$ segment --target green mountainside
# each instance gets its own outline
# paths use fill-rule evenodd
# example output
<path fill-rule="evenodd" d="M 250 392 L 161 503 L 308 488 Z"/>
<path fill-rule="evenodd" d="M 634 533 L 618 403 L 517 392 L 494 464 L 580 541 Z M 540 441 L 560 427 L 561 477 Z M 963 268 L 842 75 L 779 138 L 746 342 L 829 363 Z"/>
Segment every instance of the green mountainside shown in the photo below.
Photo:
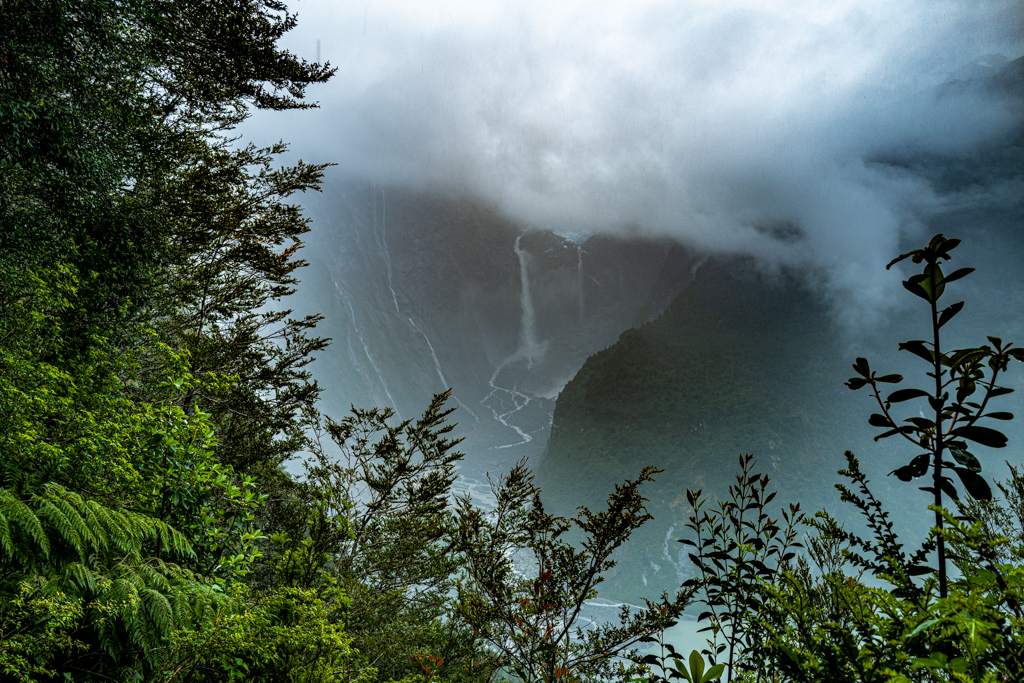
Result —
<path fill-rule="evenodd" d="M 681 529 L 688 511 L 685 489 L 703 489 L 707 495 L 724 495 L 736 472 L 738 455 L 752 452 L 780 490 L 779 501 L 798 500 L 809 510 L 835 505 L 832 485 L 844 451 L 865 445 L 863 397 L 853 395 L 842 384 L 849 374 L 849 364 L 821 298 L 788 276 L 760 274 L 748 260 L 712 259 L 700 267 L 693 282 L 657 320 L 622 334 L 617 343 L 589 358 L 558 398 L 549 448 L 536 473 L 550 506 L 562 513 L 580 504 L 596 506 L 613 484 L 635 476 L 641 467 L 650 463 L 666 470 L 647 491 L 654 520 L 632 553 L 625 552 L 618 577 L 605 592 L 628 591 L 639 578 L 655 593 L 672 588 L 686 568 L 677 555 L 682 546 L 665 540 L 671 526 Z"/>

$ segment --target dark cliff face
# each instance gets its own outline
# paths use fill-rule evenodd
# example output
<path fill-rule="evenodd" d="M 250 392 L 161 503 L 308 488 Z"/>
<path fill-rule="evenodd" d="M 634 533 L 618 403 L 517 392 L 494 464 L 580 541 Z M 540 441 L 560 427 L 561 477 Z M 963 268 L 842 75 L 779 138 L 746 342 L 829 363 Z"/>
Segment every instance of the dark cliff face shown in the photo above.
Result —
<path fill-rule="evenodd" d="M 322 329 L 334 342 L 317 362 L 318 377 L 325 388 L 327 410 L 336 414 L 350 405 L 394 405 L 403 418 L 415 417 L 433 394 L 452 386 L 464 449 L 473 457 L 482 454 L 494 470 L 527 454 L 536 460 L 546 446 L 555 396 L 590 354 L 613 343 L 623 330 L 659 314 L 690 278 L 696 259 L 672 242 L 595 236 L 574 241 L 550 231 L 521 226 L 472 201 L 357 183 L 340 183 L 327 187 L 313 210 L 318 224 L 305 255 L 313 267 L 303 287 L 309 305 L 327 314 Z"/>
<path fill-rule="evenodd" d="M 778 450 L 789 423 L 806 423 L 817 399 L 816 390 L 840 379 L 845 364 L 838 366 L 837 339 L 830 317 L 817 297 L 790 278 L 759 275 L 748 261 L 715 259 L 702 266 L 693 282 L 656 321 L 625 332 L 615 345 L 591 357 L 559 397 L 550 449 L 551 459 L 543 469 L 554 467 L 558 454 L 578 446 L 579 440 L 571 431 L 588 423 L 627 425 L 676 449 L 690 450 L 709 441 L 709 434 L 736 431 L 738 420 L 760 422 L 743 428 L 747 449 L 762 449 L 766 455 Z M 598 447 L 616 462 L 631 461 L 650 448 L 625 439 L 609 441 Z"/>
<path fill-rule="evenodd" d="M 928 529 L 927 495 L 887 474 L 915 454 L 915 446 L 894 438 L 876 443 L 866 418 L 878 409 L 867 391 L 853 392 L 843 386 L 855 356 L 866 355 L 880 372 L 901 372 L 912 386 L 927 386 L 924 363 L 896 349 L 898 342 L 923 336 L 925 316 L 910 303 L 904 315 L 855 340 L 848 329 L 840 334 L 823 299 L 797 278 L 760 273 L 748 260 L 713 258 L 700 267 L 694 280 L 656 321 L 625 331 L 614 345 L 591 356 L 558 396 L 549 445 L 536 474 L 551 511 L 567 514 L 580 505 L 599 507 L 613 486 L 652 464 L 665 470 L 645 491 L 654 518 L 621 553 L 618 572 L 602 589 L 607 598 L 627 599 L 641 589 L 649 597 L 673 590 L 692 570 L 679 543 L 689 511 L 685 489 L 702 489 L 709 498 L 724 498 L 737 470 L 738 455 L 752 452 L 779 492 L 775 506 L 798 500 L 810 514 L 822 508 L 859 529 L 863 525 L 848 505 L 842 505 L 834 488 L 846 449 L 857 453 L 878 497 L 885 502 L 902 534 L 916 539 Z M 987 331 L 1018 340 L 1023 318 L 1018 299 L 1008 298 L 996 278 L 979 276 L 962 294 L 969 302 L 962 317 L 944 329 L 951 348 L 984 343 Z M 1019 421 L 994 425 L 1006 431 L 1015 447 L 1002 450 L 982 449 L 986 478 L 1005 478 L 1004 458 L 1019 463 L 1024 432 Z M 1011 231 L 986 233 L 992 271 L 1005 274 L 1021 253 Z M 1018 392 L 1003 399 L 1002 408 L 1019 415 L 1023 407 L 1024 373 L 1016 366 L 1001 381 Z M 928 405 L 900 404 L 901 415 L 915 416 Z"/>
<path fill-rule="evenodd" d="M 558 397 L 549 448 L 538 469 L 538 479 L 551 506 L 562 513 L 581 504 L 597 507 L 613 484 L 635 476 L 643 465 L 653 464 L 666 470 L 646 492 L 656 519 L 641 531 L 631 551 L 624 552 L 619 575 L 605 587 L 609 595 L 629 595 L 641 583 L 649 595 L 674 589 L 689 570 L 678 539 L 689 511 L 684 490 L 701 489 L 710 496 L 723 496 L 735 477 L 738 455 L 753 452 L 780 491 L 779 501 L 799 500 L 812 510 L 835 503 L 831 485 L 845 449 L 865 445 L 861 397 L 842 387 L 849 366 L 827 310 L 819 297 L 791 277 L 760 274 L 748 260 L 715 258 L 702 265 L 694 280 L 656 321 L 625 332 L 615 345 L 592 356 Z"/>
<path fill-rule="evenodd" d="M 649 596 L 675 588 L 691 569 L 676 542 L 688 515 L 685 488 L 701 489 L 710 496 L 724 496 L 737 470 L 737 455 L 752 452 L 780 490 L 778 502 L 799 500 L 810 513 L 823 507 L 841 516 L 846 512 L 832 488 L 845 449 L 857 452 L 878 493 L 910 536 L 928 528 L 925 494 L 886 475 L 913 454 L 913 444 L 874 441 L 865 420 L 876 408 L 865 392 L 853 393 L 842 386 L 855 356 L 869 356 L 888 371 L 904 372 L 917 386 L 924 379 L 921 365 L 896 351 L 898 342 L 926 335 L 924 314 L 910 301 L 878 329 L 837 332 L 822 297 L 801 283 L 815 280 L 804 273 L 796 277 L 762 275 L 749 262 L 721 257 L 708 260 L 688 287 L 654 322 L 626 331 L 614 345 L 590 357 L 557 398 L 549 446 L 538 468 L 538 479 L 553 510 L 566 514 L 578 505 L 599 506 L 614 483 L 634 477 L 644 465 L 654 464 L 667 470 L 646 490 L 655 519 L 622 554 L 618 574 L 604 588 L 608 595 L 625 598 L 643 585 Z M 911 173 L 929 185 L 940 201 L 907 226 L 902 246 L 912 250 L 937 231 L 965 239 L 956 266 L 976 266 L 980 271 L 957 284 L 959 297 L 967 301 L 967 309 L 944 332 L 953 348 L 983 344 L 987 333 L 1024 342 L 1024 292 L 1019 275 L 1024 251 L 1024 118 L 998 143 L 968 151 L 881 155 L 871 162 Z M 984 88 L 1020 101 L 1024 58 L 1004 64 L 994 75 L 950 83 L 946 88 Z M 985 453 L 985 473 L 991 480 L 1005 476 L 1002 459 L 1020 462 L 1024 422 L 1003 424 L 1015 447 Z M 1003 379 L 1018 392 L 1005 399 L 1005 410 L 1021 414 L 1024 374 L 1017 368 Z"/>

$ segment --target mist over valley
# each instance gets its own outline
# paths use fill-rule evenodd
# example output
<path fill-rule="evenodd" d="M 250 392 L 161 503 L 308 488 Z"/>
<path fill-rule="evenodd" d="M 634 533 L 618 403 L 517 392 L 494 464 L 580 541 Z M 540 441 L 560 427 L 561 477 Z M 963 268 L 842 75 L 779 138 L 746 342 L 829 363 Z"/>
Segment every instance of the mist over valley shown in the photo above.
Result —
<path fill-rule="evenodd" d="M 957 344 L 980 344 L 989 333 L 1013 340 L 1024 337 L 1020 259 L 1024 254 L 1021 96 L 1024 76 L 1018 14 L 1009 4 L 907 6 L 847 3 L 826 11 L 812 3 L 783 14 L 741 3 L 683 11 L 648 2 L 633 10 L 573 6 L 551 13 L 529 5 L 422 11 L 399 4 L 347 10 L 299 5 L 300 14 L 320 16 L 292 39 L 307 53 L 314 44 L 341 72 L 302 129 L 273 129 L 293 141 L 292 155 L 336 162 L 320 195 L 302 200 L 315 222 L 304 257 L 311 263 L 300 290 L 302 307 L 328 316 L 321 328 L 334 342 L 315 364 L 329 413 L 342 414 L 350 404 L 390 406 L 403 418 L 414 418 L 434 393 L 450 388 L 466 461 L 460 467 L 463 488 L 486 499 L 486 472 L 496 476 L 527 456 L 551 510 L 568 515 L 579 505 L 599 506 L 613 486 L 651 463 L 666 470 L 646 491 L 656 518 L 633 542 L 604 591 L 617 600 L 674 589 L 690 570 L 677 538 L 686 513 L 685 488 L 723 496 L 741 453 L 754 453 L 787 500 L 800 500 L 806 509 L 842 509 L 832 488 L 844 449 L 857 451 L 884 499 L 893 492 L 906 530 L 928 523 L 888 474 L 903 454 L 898 444 L 872 443 L 868 399 L 842 386 L 857 355 L 917 378 L 924 372 L 896 353 L 897 342 L 920 336 L 926 320 L 900 286 L 901 269 L 885 270 L 887 261 L 938 232 L 965 239 L 958 258 L 979 271 L 961 286 L 968 307 L 949 332 Z M 1002 459 L 1018 460 L 1011 449 L 987 454 L 986 471 L 998 476 Z"/>

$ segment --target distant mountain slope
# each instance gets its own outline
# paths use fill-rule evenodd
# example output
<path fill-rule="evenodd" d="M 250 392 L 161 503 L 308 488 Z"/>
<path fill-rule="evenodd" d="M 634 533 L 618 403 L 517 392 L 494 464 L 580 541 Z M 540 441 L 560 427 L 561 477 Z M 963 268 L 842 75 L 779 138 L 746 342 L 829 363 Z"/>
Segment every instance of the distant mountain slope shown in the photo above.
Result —
<path fill-rule="evenodd" d="M 856 330 L 857 339 L 840 339 L 821 298 L 807 288 L 808 274 L 767 276 L 743 259 L 717 257 L 702 265 L 690 285 L 655 321 L 624 332 L 614 345 L 590 357 L 557 398 L 549 447 L 536 472 L 552 510 L 565 513 L 580 505 L 599 506 L 612 486 L 652 463 L 666 470 L 647 492 L 656 519 L 622 555 L 617 577 L 605 588 L 609 595 L 627 596 L 638 580 L 648 586 L 648 593 L 674 589 L 690 569 L 677 539 L 687 513 L 685 488 L 703 488 L 706 494 L 723 496 L 733 479 L 738 454 L 752 452 L 780 490 L 779 503 L 798 499 L 810 513 L 823 507 L 843 513 L 832 486 L 845 449 L 857 451 L 878 495 L 896 512 L 896 523 L 926 530 L 923 494 L 885 474 L 905 461 L 913 446 L 889 441 L 874 443 L 865 419 L 875 410 L 869 397 L 843 387 L 855 356 L 868 355 L 887 371 L 905 372 L 918 385 L 924 369 L 895 350 L 899 341 L 923 335 L 925 319 L 912 300 L 881 330 Z M 939 199 L 904 236 L 908 250 L 938 231 L 965 239 L 957 265 L 978 266 L 979 272 L 956 286 L 968 305 L 963 315 L 945 329 L 949 343 L 958 346 L 983 344 L 988 333 L 1024 343 L 1024 296 L 1019 277 L 1024 239 L 1024 119 L 997 143 L 970 150 L 881 154 L 871 161 L 924 179 Z M 979 73 L 969 72 L 934 92 L 937 101 L 958 88 L 984 89 L 1007 96 L 1012 105 L 1024 94 L 1024 58 L 978 64 Z M 1002 426 L 1011 437 L 1011 448 L 983 453 L 986 477 L 1005 477 L 1001 460 L 1022 461 L 1023 423 L 1019 420 Z M 1005 408 L 1021 414 L 1024 374 L 1017 368 L 1003 380 L 1019 392 L 1005 399 Z"/>
<path fill-rule="evenodd" d="M 738 455 L 752 452 L 782 491 L 779 500 L 801 500 L 811 511 L 834 501 L 833 482 L 844 450 L 865 445 L 865 402 L 843 386 L 849 365 L 821 300 L 796 281 L 783 275 L 773 277 L 758 273 L 748 260 L 715 258 L 702 265 L 693 282 L 657 320 L 623 333 L 617 343 L 591 357 L 558 396 L 549 448 L 536 473 L 552 508 L 565 512 L 581 504 L 597 506 L 615 483 L 634 476 L 643 465 L 654 464 L 666 470 L 647 492 L 656 520 L 645 529 L 634 550 L 624 554 L 619 579 L 626 582 L 643 581 L 654 592 L 673 589 L 688 570 L 679 546 L 666 537 L 677 538 L 686 514 L 685 488 L 702 489 L 710 495 L 724 495 L 735 474 Z"/>
<path fill-rule="evenodd" d="M 325 388 L 325 408 L 336 415 L 350 406 L 393 405 L 405 419 L 419 414 L 433 393 L 452 387 L 459 407 L 455 415 L 470 461 L 497 473 L 525 454 L 537 459 L 546 446 L 555 396 L 590 354 L 613 343 L 623 330 L 657 316 L 689 281 L 697 258 L 672 241 L 617 238 L 609 236 L 567 235 L 514 223 L 492 209 L 468 199 L 427 194 L 357 182 L 338 182 L 328 185 L 314 210 L 319 220 L 307 253 L 312 266 L 303 288 L 308 306 L 327 315 L 320 329 L 334 341 L 317 362 L 316 373 Z"/>

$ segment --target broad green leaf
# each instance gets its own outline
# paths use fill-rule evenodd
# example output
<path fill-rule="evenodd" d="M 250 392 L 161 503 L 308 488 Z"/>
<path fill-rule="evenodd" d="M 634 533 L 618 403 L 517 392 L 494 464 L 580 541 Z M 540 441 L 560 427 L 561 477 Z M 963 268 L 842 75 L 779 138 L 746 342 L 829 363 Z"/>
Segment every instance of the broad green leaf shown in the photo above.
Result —
<path fill-rule="evenodd" d="M 900 389 L 893 392 L 888 396 L 887 401 L 890 403 L 896 403 L 906 401 L 915 398 L 928 397 L 932 396 L 928 392 L 920 389 L 912 388 Z"/>
<path fill-rule="evenodd" d="M 923 476 L 928 470 L 931 458 L 931 453 L 924 453 L 916 456 L 912 459 L 908 466 L 912 468 L 915 477 Z"/>
<path fill-rule="evenodd" d="M 938 324 L 940 328 L 948 322 L 964 308 L 964 302 L 960 301 L 949 306 L 942 310 L 939 317 Z M 947 277 L 947 282 L 950 280 Z"/>
<path fill-rule="evenodd" d="M 871 414 L 868 420 L 869 424 L 876 427 L 888 428 L 893 426 L 892 421 L 887 417 L 881 414 Z"/>
<path fill-rule="evenodd" d="M 725 670 L 725 663 L 718 663 L 711 667 L 705 675 L 704 681 L 706 682 L 713 681 L 720 679 Z"/>
<path fill-rule="evenodd" d="M 975 393 L 977 386 L 974 381 L 962 381 L 958 387 L 956 397 L 958 403 L 964 403 L 966 399 Z"/>
<path fill-rule="evenodd" d="M 911 423 L 920 430 L 928 430 L 934 428 L 934 422 L 927 418 L 918 417 L 914 416 L 906 419 L 905 421 Z"/>
<path fill-rule="evenodd" d="M 703 683 L 704 661 L 702 656 L 697 650 L 693 650 L 689 657 L 689 666 L 691 675 L 694 683 Z"/>
<path fill-rule="evenodd" d="M 954 468 L 968 493 L 974 498 L 978 500 L 992 500 L 992 491 L 987 481 L 976 472 L 966 468 Z"/>
<path fill-rule="evenodd" d="M 900 255 L 892 260 L 885 266 L 888 271 L 894 265 L 908 258 L 916 255 L 920 253 L 920 250 L 915 250 L 910 252 L 904 253 Z"/>
<path fill-rule="evenodd" d="M 919 340 L 911 340 L 899 344 L 899 350 L 906 350 L 916 355 L 929 362 L 933 362 L 934 358 L 933 352 L 926 344 L 926 342 Z"/>
<path fill-rule="evenodd" d="M 906 465 L 890 472 L 889 474 L 895 476 L 902 481 L 909 482 L 915 478 L 914 470 L 910 465 Z"/>
<path fill-rule="evenodd" d="M 949 446 L 949 451 L 953 458 L 957 463 L 970 470 L 976 472 L 981 472 L 981 465 L 974 455 L 963 449 L 953 446 Z"/>
<path fill-rule="evenodd" d="M 955 351 L 949 358 L 950 365 L 955 366 L 963 364 L 968 364 L 987 356 L 988 354 L 985 348 L 966 348 Z"/>
<path fill-rule="evenodd" d="M 940 478 L 939 484 L 942 491 L 955 501 L 959 501 L 959 495 L 951 479 L 944 476 Z"/>
<path fill-rule="evenodd" d="M 914 426 L 905 425 L 893 429 L 878 435 L 874 437 L 874 441 L 878 441 L 881 439 L 890 437 L 899 434 L 912 434 L 915 430 Z"/>
<path fill-rule="evenodd" d="M 1007 446 L 1007 438 L 1003 433 L 991 428 L 974 425 L 955 429 L 952 433 L 952 435 L 973 441 L 982 445 L 994 448 L 1001 448 Z"/>
<path fill-rule="evenodd" d="M 921 632 L 933 626 L 941 621 L 940 619 L 932 619 L 924 621 L 920 624 L 909 633 L 907 637 L 908 639 L 912 638 Z"/>
<path fill-rule="evenodd" d="M 673 661 L 678 676 L 691 683 L 693 683 L 693 680 L 685 664 L 679 658 L 674 658 Z"/>
<path fill-rule="evenodd" d="M 944 282 L 947 283 L 960 279 L 972 273 L 976 269 L 969 267 L 964 267 L 956 270 L 948 275 L 944 277 Z"/>
<path fill-rule="evenodd" d="M 911 279 L 903 281 L 904 288 L 914 295 L 927 301 L 932 301 L 931 294 L 921 282 Z"/>
<path fill-rule="evenodd" d="M 925 268 L 918 281 L 922 287 L 932 297 L 929 301 L 936 301 L 942 296 L 945 286 L 945 278 L 940 266 L 936 263 L 929 263 Z"/>
<path fill-rule="evenodd" d="M 849 389 L 853 390 L 857 390 L 863 387 L 868 384 L 868 381 L 862 378 L 858 377 L 854 377 L 849 379 L 845 384 Z"/>

